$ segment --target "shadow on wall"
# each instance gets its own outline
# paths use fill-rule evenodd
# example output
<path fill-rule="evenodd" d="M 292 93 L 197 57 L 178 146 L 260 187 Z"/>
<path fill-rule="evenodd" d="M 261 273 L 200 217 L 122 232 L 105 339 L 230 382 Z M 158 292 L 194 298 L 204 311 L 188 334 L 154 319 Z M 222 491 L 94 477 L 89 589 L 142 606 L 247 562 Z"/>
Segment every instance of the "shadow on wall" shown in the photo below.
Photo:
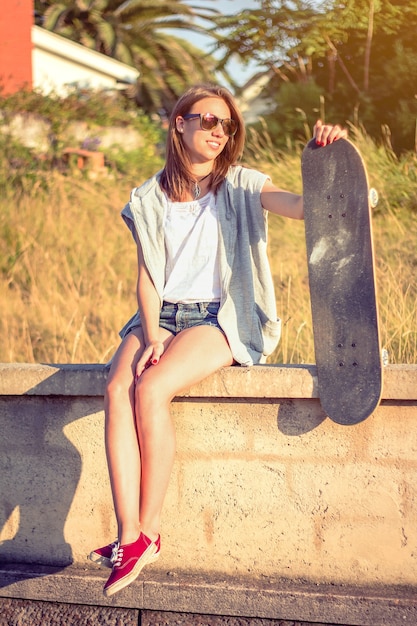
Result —
<path fill-rule="evenodd" d="M 3 396 L 0 400 L 0 419 L 4 429 L 2 433 L 2 454 L 0 460 L 0 562 L 34 562 L 63 568 L 72 562 L 72 551 L 64 536 L 65 523 L 81 476 L 82 460 L 79 452 L 63 432 L 66 426 L 91 412 L 91 397 L 88 406 L 82 399 L 68 404 L 68 410 L 62 409 L 67 399 L 59 396 L 33 396 L 29 403 L 27 396 Z M 102 397 L 97 397 L 97 411 L 102 411 Z"/>
<path fill-rule="evenodd" d="M 279 407 L 277 423 L 278 429 L 283 435 L 290 436 L 300 436 L 313 430 L 319 426 L 323 421 L 327 419 L 327 415 L 323 410 L 318 399 L 288 399 L 281 402 Z"/>

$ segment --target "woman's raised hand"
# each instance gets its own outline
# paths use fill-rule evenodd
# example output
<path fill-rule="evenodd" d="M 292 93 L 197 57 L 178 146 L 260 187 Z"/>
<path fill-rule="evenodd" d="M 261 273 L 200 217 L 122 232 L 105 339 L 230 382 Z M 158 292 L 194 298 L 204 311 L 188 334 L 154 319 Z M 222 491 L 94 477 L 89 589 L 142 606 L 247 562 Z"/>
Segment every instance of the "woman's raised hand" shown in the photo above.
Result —
<path fill-rule="evenodd" d="M 317 144 L 323 146 L 332 143 L 332 142 L 341 138 L 347 138 L 348 135 L 347 130 L 338 125 L 323 124 L 321 120 L 318 120 L 315 125 L 313 131 L 313 136 L 315 139 Z"/>

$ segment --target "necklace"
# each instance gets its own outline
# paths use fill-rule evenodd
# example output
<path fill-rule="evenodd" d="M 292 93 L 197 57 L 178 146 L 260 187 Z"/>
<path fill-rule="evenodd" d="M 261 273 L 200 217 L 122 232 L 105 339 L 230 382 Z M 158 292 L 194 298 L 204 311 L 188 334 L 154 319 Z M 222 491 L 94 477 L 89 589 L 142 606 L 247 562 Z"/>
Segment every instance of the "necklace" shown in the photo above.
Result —
<path fill-rule="evenodd" d="M 201 193 L 201 188 L 199 184 L 211 175 L 211 172 L 210 172 L 199 180 L 194 181 L 194 185 L 193 189 L 194 195 L 194 200 L 196 200 L 200 197 Z"/>

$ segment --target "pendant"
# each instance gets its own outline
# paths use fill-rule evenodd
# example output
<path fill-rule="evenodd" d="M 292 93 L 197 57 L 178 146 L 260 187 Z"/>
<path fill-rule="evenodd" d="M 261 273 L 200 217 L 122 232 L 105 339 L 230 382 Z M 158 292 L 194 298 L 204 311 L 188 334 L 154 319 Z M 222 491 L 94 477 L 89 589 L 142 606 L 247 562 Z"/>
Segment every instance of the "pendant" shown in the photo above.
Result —
<path fill-rule="evenodd" d="M 206 175 L 202 177 L 198 182 L 197 179 L 194 183 L 194 200 L 196 200 L 200 197 L 201 193 L 201 187 L 199 186 L 199 182 L 201 182 L 208 178 L 211 174 L 211 172 Z"/>
<path fill-rule="evenodd" d="M 194 187 L 194 199 L 196 200 L 200 197 L 201 193 L 201 189 L 197 182 L 195 182 Z"/>

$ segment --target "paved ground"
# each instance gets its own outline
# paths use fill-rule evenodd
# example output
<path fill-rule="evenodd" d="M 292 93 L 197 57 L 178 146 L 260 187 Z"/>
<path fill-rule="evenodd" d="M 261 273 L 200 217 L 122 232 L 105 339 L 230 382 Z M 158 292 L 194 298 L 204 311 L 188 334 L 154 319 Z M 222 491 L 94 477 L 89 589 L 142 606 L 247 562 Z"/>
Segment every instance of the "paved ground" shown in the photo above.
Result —
<path fill-rule="evenodd" d="M 330 626 L 332 625 L 307 622 L 300 622 L 280 620 L 206 615 L 195 615 L 187 613 L 180 613 L 127 609 L 112 607 L 99 607 L 51 602 L 22 600 L 18 599 L 0 598 L 0 626 Z"/>

